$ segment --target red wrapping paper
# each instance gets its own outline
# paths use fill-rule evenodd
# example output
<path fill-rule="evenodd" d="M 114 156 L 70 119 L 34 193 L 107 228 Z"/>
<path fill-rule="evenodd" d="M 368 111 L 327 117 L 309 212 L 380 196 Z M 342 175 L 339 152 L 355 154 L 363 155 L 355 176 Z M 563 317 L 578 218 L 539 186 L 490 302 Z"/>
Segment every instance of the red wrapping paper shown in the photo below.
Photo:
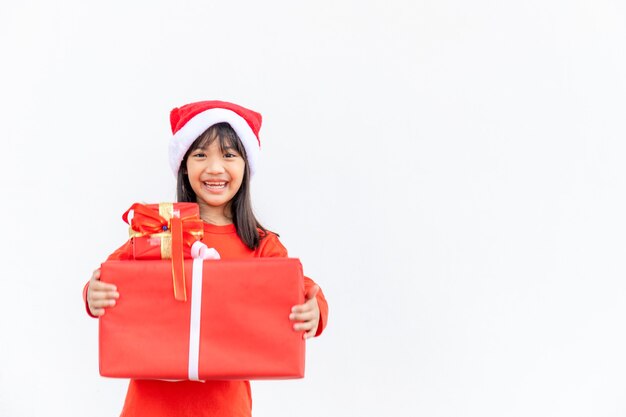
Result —
<path fill-rule="evenodd" d="M 295 332 L 288 317 L 292 306 L 304 303 L 304 284 L 301 264 L 296 258 L 263 258 L 244 260 L 203 260 L 198 372 L 200 380 L 261 379 L 303 378 L 304 374 L 305 344 L 302 332 Z M 148 261 L 108 261 L 102 264 L 100 280 L 117 285 L 120 297 L 115 307 L 109 309 L 99 320 L 99 347 L 100 375 L 108 377 L 150 379 L 188 379 L 190 338 L 190 301 L 178 301 L 173 298 L 171 262 L 163 260 Z M 185 260 L 185 271 L 192 271 L 192 260 Z M 191 294 L 191 279 L 187 279 L 186 294 Z"/>
<path fill-rule="evenodd" d="M 152 227 L 160 230 L 151 230 L 152 233 L 141 232 L 142 229 L 150 229 L 142 222 L 143 218 L 139 216 L 135 216 L 129 223 L 126 218 L 127 213 L 136 205 L 133 205 L 125 214 L 122 218 L 130 224 L 129 232 L 131 239 L 134 259 L 146 260 L 151 259 L 169 259 L 172 257 L 171 250 L 172 238 L 170 230 L 163 230 L 159 227 Z M 201 220 L 199 216 L 199 207 L 197 203 L 162 203 L 158 204 L 150 204 L 140 205 L 144 208 L 150 209 L 155 215 L 159 215 L 166 221 L 170 220 L 172 215 L 188 221 L 184 229 L 187 233 L 183 246 L 183 253 L 185 258 L 191 258 L 190 251 L 191 243 L 195 240 L 201 239 L 203 234 L 203 228 Z"/>
<path fill-rule="evenodd" d="M 193 243 L 201 239 L 203 234 L 203 224 L 199 216 L 199 207 L 197 203 L 170 203 L 148 204 L 134 203 L 122 216 L 123 220 L 129 224 L 134 259 L 171 259 L 175 299 L 182 301 L 187 300 L 183 260 L 190 257 L 190 249 Z M 129 214 L 132 210 L 134 216 L 129 221 Z"/>

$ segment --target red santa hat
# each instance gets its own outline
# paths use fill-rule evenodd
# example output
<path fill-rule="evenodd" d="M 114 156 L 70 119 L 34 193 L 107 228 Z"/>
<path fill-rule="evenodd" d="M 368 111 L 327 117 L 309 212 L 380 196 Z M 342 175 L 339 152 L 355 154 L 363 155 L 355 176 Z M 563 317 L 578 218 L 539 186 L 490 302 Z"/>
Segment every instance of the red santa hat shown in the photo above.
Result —
<path fill-rule="evenodd" d="M 174 108 L 170 113 L 170 120 L 173 135 L 169 144 L 169 161 L 172 170 L 177 177 L 180 165 L 188 149 L 195 140 L 210 127 L 216 124 L 224 122 L 228 123 L 237 134 L 245 149 L 251 177 L 257 168 L 260 151 L 259 131 L 261 127 L 262 117 L 259 113 L 232 103 L 221 101 L 202 101 L 184 105 L 178 108 Z"/>

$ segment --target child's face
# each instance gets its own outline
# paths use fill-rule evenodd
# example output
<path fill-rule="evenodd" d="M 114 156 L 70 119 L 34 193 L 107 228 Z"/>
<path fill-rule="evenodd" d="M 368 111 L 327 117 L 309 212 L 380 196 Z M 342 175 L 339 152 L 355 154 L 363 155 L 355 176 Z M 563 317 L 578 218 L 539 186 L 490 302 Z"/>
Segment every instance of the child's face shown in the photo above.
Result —
<path fill-rule="evenodd" d="M 245 162 L 242 156 L 233 148 L 225 148 L 222 152 L 219 139 L 214 141 L 203 149 L 196 149 L 192 150 L 186 162 L 187 172 L 190 184 L 197 197 L 197 201 L 202 207 L 202 203 L 211 208 L 221 208 L 223 213 L 226 206 L 238 191 L 242 183 L 245 167 Z"/>

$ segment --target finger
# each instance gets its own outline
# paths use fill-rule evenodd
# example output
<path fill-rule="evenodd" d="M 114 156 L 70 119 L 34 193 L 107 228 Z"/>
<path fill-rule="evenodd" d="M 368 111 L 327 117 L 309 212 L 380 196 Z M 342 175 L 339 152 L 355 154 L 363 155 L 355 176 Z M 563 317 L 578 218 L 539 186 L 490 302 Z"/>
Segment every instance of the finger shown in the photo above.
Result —
<path fill-rule="evenodd" d="M 319 311 L 319 308 L 318 303 L 316 298 L 312 298 L 303 304 L 295 306 L 292 307 L 292 313 L 299 313 L 311 311 Z"/>
<path fill-rule="evenodd" d="M 111 307 L 116 305 L 116 300 L 114 299 L 95 299 L 97 300 L 93 300 L 88 304 L 90 304 L 90 308 L 100 308 Z"/>
<path fill-rule="evenodd" d="M 105 310 L 102 308 L 90 308 L 90 311 L 93 316 L 99 317 L 105 314 Z"/>
<path fill-rule="evenodd" d="M 103 288 L 109 286 L 115 286 L 115 284 L 108 282 L 103 281 L 94 279 L 91 279 L 89 283 L 90 286 L 95 286 L 101 288 Z"/>
<path fill-rule="evenodd" d="M 296 313 L 309 311 L 313 310 L 317 310 L 319 308 L 318 305 L 317 300 L 316 298 L 312 298 L 304 303 L 304 304 L 297 305 L 292 307 L 292 312 Z"/>
<path fill-rule="evenodd" d="M 116 301 L 119 297 L 119 293 L 115 292 L 107 292 L 95 291 L 88 294 L 87 300 L 90 306 L 101 307 L 106 307 L 111 306 L 116 304 Z"/>
<path fill-rule="evenodd" d="M 317 327 L 317 320 L 313 320 L 309 321 L 296 323 L 293 325 L 293 329 L 297 331 L 307 331 L 312 330 L 312 329 Z"/>
<path fill-rule="evenodd" d="M 315 298 L 318 293 L 320 289 L 320 287 L 316 284 L 308 290 L 305 296 L 305 297 L 307 301 Z"/>
<path fill-rule="evenodd" d="M 309 292 L 306 299 L 305 303 L 298 305 L 292 307 L 292 312 L 303 312 L 309 310 L 313 310 L 317 309 L 318 301 L 317 303 L 316 295 L 319 291 L 319 286 L 315 285 Z M 311 297 L 308 296 L 311 295 Z"/>
<path fill-rule="evenodd" d="M 119 299 L 119 292 L 93 291 L 89 291 L 87 295 L 87 299 L 88 303 L 94 303 L 102 301 L 108 301 L 115 300 Z"/>
<path fill-rule="evenodd" d="M 309 309 L 316 310 L 319 308 L 317 298 L 313 297 L 314 298 L 309 299 L 305 304 Z"/>
<path fill-rule="evenodd" d="M 93 271 L 91 279 L 94 280 L 99 280 L 100 278 L 100 270 L 99 268 Z"/>
<path fill-rule="evenodd" d="M 116 305 L 118 301 L 112 298 L 101 298 L 103 299 L 93 300 L 89 301 L 89 305 L 93 307 L 110 307 Z"/>
<path fill-rule="evenodd" d="M 303 334 L 303 337 L 305 340 L 308 339 L 315 337 L 315 336 L 317 329 L 317 324 L 315 327 L 308 331 Z"/>
<path fill-rule="evenodd" d="M 301 304 L 299 305 L 293 306 L 291 310 L 292 313 L 301 313 L 310 310 L 310 308 L 305 304 Z"/>
<path fill-rule="evenodd" d="M 306 304 L 302 304 L 298 305 L 292 307 L 291 312 L 294 313 L 304 313 L 310 311 L 314 310 L 313 309 L 310 304 L 304 303 Z"/>
<path fill-rule="evenodd" d="M 307 312 L 295 313 L 291 313 L 289 316 L 290 320 L 295 321 L 302 321 L 300 322 L 308 321 L 316 319 L 316 316 L 315 311 L 305 311 Z"/>
<path fill-rule="evenodd" d="M 117 289 L 116 285 L 99 281 L 94 280 L 89 283 L 89 288 L 96 291 L 117 291 Z"/>
<path fill-rule="evenodd" d="M 115 299 L 119 298 L 119 292 L 115 291 L 109 291 L 93 290 L 89 292 L 88 296 L 88 300 L 109 299 Z"/>

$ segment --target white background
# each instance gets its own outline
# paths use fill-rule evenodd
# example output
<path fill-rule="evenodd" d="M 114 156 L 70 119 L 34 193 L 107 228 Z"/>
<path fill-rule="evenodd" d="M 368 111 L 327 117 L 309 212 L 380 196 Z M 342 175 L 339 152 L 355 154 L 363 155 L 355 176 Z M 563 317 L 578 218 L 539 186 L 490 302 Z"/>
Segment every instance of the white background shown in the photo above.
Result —
<path fill-rule="evenodd" d="M 174 180 L 166 161 L 170 108 L 195 100 L 220 99 L 237 102 L 264 114 L 262 167 L 253 183 L 255 208 L 263 224 L 280 233 L 283 242 L 324 290 L 330 303 L 330 320 L 324 336 L 308 342 L 306 379 L 253 383 L 254 416 L 391 415 L 450 416 L 622 416 L 626 414 L 625 266 L 626 3 L 620 1 L 496 0 L 333 1 L 167 2 L 3 1 L 0 7 L 0 161 L 2 241 L 0 325 L 0 415 L 14 417 L 39 415 L 114 416 L 121 410 L 127 381 L 99 378 L 97 360 L 97 321 L 86 317 L 80 291 L 95 267 L 127 237 L 121 214 L 135 201 L 154 202 L 174 200 Z"/>

